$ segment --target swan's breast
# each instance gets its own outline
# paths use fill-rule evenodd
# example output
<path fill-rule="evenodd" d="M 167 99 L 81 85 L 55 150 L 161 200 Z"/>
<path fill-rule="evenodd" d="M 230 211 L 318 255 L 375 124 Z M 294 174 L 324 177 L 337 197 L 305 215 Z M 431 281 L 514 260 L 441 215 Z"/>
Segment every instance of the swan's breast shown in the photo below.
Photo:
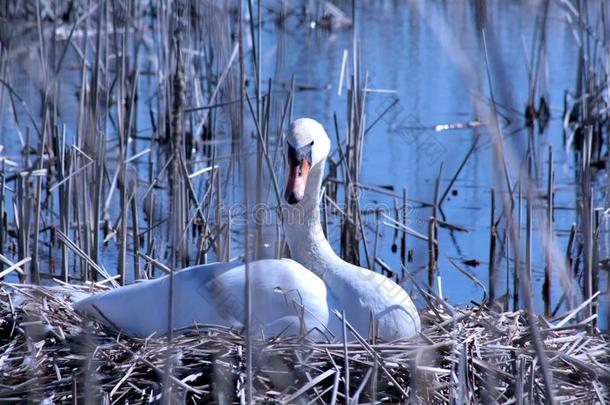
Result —
<path fill-rule="evenodd" d="M 410 297 L 404 289 L 390 279 L 378 273 L 352 265 L 346 263 L 340 272 L 329 272 L 327 276 L 328 287 L 331 293 L 336 296 L 340 306 L 346 311 L 347 319 L 362 334 L 367 335 L 372 314 L 378 324 L 381 337 L 388 340 L 413 336 L 419 332 L 420 322 L 418 312 Z"/>

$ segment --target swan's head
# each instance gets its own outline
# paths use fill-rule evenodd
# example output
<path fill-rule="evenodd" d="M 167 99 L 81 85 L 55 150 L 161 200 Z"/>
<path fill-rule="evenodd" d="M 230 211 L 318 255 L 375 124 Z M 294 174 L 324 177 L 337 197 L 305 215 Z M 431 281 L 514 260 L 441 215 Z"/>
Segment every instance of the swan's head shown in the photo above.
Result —
<path fill-rule="evenodd" d="M 306 118 L 301 118 L 294 121 L 291 125 L 290 130 L 286 137 L 285 146 L 286 160 L 288 164 L 288 179 L 284 196 L 286 201 L 290 204 L 295 204 L 300 202 L 304 196 L 309 172 L 315 165 L 323 165 L 326 158 L 330 150 L 330 140 L 321 124 L 312 119 Z"/>

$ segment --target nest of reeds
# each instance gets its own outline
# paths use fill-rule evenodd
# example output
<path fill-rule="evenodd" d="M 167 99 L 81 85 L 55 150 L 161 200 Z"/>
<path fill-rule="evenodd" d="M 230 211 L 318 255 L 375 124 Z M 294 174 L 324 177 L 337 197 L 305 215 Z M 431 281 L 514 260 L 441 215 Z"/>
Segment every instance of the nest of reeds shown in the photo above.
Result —
<path fill-rule="evenodd" d="M 280 403 L 345 403 L 347 394 L 351 403 L 405 403 L 415 399 L 421 403 L 512 403 L 546 403 L 544 382 L 524 312 L 495 312 L 487 308 L 457 309 L 452 316 L 437 308 L 422 312 L 423 330 L 419 337 L 403 341 L 383 342 L 351 336 L 348 340 L 323 344 L 309 341 L 305 338 L 278 338 L 254 341 L 252 351 L 252 399 L 257 402 Z M 158 401 L 165 395 L 171 395 L 172 403 L 244 403 L 247 399 L 248 376 L 246 340 L 239 332 L 219 327 L 193 327 L 175 334 L 170 345 L 166 337 L 142 339 L 126 337 L 102 325 L 83 318 L 73 310 L 71 297 L 87 287 L 66 285 L 61 288 L 0 284 L 0 402 L 21 401 L 132 403 Z M 602 403 L 609 400 L 610 362 L 608 339 L 588 324 L 576 323 L 554 326 L 539 318 L 546 353 L 553 372 L 553 392 L 558 403 Z"/>

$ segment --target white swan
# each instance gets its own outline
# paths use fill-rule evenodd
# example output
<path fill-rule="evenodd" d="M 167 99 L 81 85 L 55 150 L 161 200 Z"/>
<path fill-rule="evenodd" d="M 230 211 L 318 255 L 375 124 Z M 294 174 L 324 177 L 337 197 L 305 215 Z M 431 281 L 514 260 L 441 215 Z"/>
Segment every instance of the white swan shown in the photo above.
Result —
<path fill-rule="evenodd" d="M 324 339 L 331 335 L 341 337 L 342 325 L 332 311 L 336 309 L 345 311 L 347 320 L 362 336 L 368 336 L 371 314 L 377 322 L 379 337 L 388 340 L 413 336 L 420 330 L 419 316 L 409 296 L 400 286 L 380 274 L 349 264 L 337 256 L 324 236 L 320 225 L 319 194 L 327 156 L 330 149 L 330 141 L 322 126 L 312 119 L 302 118 L 294 122 L 286 139 L 285 149 L 289 168 L 283 211 L 285 232 L 293 260 L 263 260 L 250 263 L 252 327 L 255 332 L 260 331 L 264 336 L 283 335 L 298 335 L 308 332 L 316 339 Z M 174 329 L 190 326 L 194 323 L 219 325 L 243 328 L 245 316 L 245 266 L 241 263 L 216 263 L 184 269 L 174 274 L 174 291 L 172 324 Z M 169 331 L 169 280 L 168 276 L 94 295 L 76 303 L 77 310 L 87 313 L 131 335 L 146 336 L 154 333 L 165 334 Z"/>

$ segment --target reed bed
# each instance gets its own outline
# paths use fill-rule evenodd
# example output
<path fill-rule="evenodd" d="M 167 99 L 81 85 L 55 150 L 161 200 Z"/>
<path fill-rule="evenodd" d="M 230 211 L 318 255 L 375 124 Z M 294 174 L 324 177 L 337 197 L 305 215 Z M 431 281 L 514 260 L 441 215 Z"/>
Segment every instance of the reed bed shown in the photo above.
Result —
<path fill-rule="evenodd" d="M 409 340 L 388 342 L 352 335 L 348 342 L 314 343 L 305 338 L 280 337 L 253 341 L 257 351 L 253 357 L 253 399 L 258 402 L 278 403 L 476 403 L 488 401 L 498 403 L 546 403 L 539 363 L 532 344 L 530 329 L 523 311 L 497 312 L 485 307 L 458 308 L 453 315 L 439 308 L 422 311 L 424 328 L 419 336 Z M 2 284 L 0 292 L 0 401 L 42 400 L 74 404 L 88 398 L 103 403 L 156 401 L 161 395 L 168 342 L 166 338 L 137 339 L 124 336 L 108 327 L 83 318 L 72 309 L 72 296 L 102 289 L 94 286 L 61 285 L 56 287 Z M 196 325 L 174 336 L 170 348 L 175 360 L 171 380 L 173 398 L 188 403 L 244 403 L 245 337 L 238 331 L 212 326 Z M 566 323 L 576 313 L 570 313 L 552 323 L 540 318 L 545 349 L 555 376 L 553 389 L 557 403 L 603 403 L 610 400 L 610 358 L 608 337 L 597 332 L 587 333 L 588 322 Z M 346 364 L 350 366 L 348 381 L 344 368 Z M 349 399 L 345 398 L 347 380 Z"/>

